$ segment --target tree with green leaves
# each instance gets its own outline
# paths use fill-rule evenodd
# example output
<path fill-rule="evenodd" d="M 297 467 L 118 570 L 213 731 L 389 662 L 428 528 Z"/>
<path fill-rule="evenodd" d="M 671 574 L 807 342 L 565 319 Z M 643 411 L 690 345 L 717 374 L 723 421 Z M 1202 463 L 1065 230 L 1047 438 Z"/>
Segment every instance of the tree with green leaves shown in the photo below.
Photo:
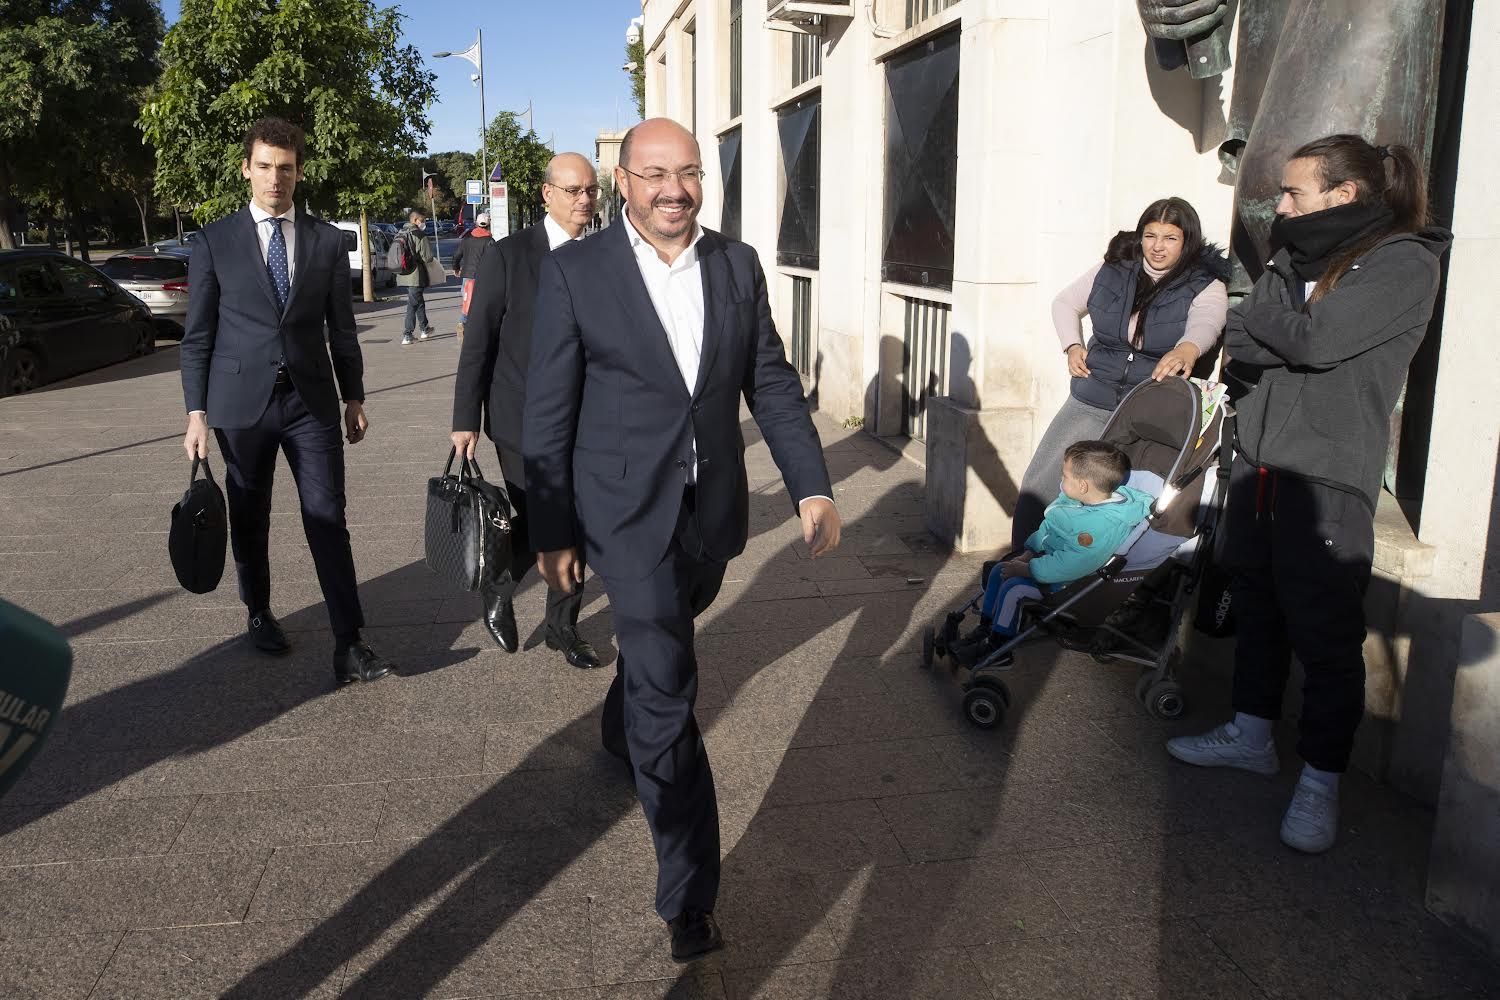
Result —
<path fill-rule="evenodd" d="M 170 202 L 191 206 L 196 221 L 206 223 L 244 206 L 246 186 L 240 173 L 243 134 L 257 119 L 274 114 L 305 128 L 308 151 L 298 199 L 320 215 L 357 216 L 366 227 L 369 212 L 383 209 L 409 187 L 408 158 L 420 151 L 432 127 L 426 112 L 435 99 L 434 78 L 414 46 L 401 44 L 403 16 L 394 8 L 378 8 L 372 0 L 183 0 L 180 19 L 168 33 L 162 49 L 162 81 L 141 115 L 141 126 L 156 149 L 156 193 Z M 369 254 L 365 256 L 365 296 L 372 299 Z"/>
<path fill-rule="evenodd" d="M 0 249 L 12 246 L 10 221 L 16 217 L 16 198 L 22 195 L 28 203 L 61 210 L 71 237 L 82 243 L 85 260 L 88 252 L 81 212 L 106 184 L 143 180 L 139 170 L 141 137 L 134 125 L 144 91 L 158 78 L 157 54 L 164 28 L 158 0 L 0 0 Z"/>
<path fill-rule="evenodd" d="M 441 176 L 442 181 L 448 192 L 462 201 L 466 191 L 466 181 L 472 179 L 488 180 L 482 173 L 481 158 L 478 154 L 459 151 L 448 151 L 432 154 L 427 158 L 434 166 L 427 169 L 435 169 Z"/>
<path fill-rule="evenodd" d="M 508 189 L 509 210 L 516 220 L 517 228 L 530 224 L 539 218 L 542 210 L 541 190 L 547 165 L 553 155 L 552 151 L 531 128 L 522 133 L 517 114 L 506 111 L 494 116 L 486 133 L 487 146 L 491 156 L 501 167 Z"/>

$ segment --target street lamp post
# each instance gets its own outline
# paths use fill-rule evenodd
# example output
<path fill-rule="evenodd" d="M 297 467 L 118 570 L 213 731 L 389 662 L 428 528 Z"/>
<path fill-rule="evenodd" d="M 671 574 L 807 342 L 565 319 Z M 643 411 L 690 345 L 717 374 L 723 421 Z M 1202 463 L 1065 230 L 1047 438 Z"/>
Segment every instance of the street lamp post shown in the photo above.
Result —
<path fill-rule="evenodd" d="M 482 52 L 482 29 L 477 29 L 476 41 L 469 49 L 461 52 L 443 51 L 433 53 L 433 58 L 457 57 L 465 59 L 475 66 L 477 72 L 471 77 L 471 81 L 477 84 L 480 92 L 482 158 L 483 180 L 487 186 L 490 175 L 490 169 L 488 161 L 487 136 L 488 120 L 485 105 L 484 82 Z"/>

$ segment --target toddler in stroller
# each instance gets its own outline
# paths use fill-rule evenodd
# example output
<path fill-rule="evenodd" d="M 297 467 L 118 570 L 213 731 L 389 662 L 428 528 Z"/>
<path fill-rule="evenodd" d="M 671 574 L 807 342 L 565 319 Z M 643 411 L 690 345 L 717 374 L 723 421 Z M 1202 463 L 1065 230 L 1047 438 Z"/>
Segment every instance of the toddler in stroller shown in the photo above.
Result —
<path fill-rule="evenodd" d="M 1100 438 L 1123 454 L 1131 471 L 1120 493 L 1141 498 L 1142 515 L 1112 547 L 1099 543 L 1081 548 L 1108 553 L 1103 558 L 1091 554 L 1074 574 L 1060 568 L 1053 576 L 1040 555 L 1028 558 L 1030 580 L 1020 574 L 1011 557 L 986 564 L 981 575 L 985 590 L 948 615 L 940 628 L 927 627 L 923 636 L 922 665 L 929 668 L 938 656 L 952 659 L 963 681 L 965 715 L 973 725 L 988 729 L 1000 723 L 1011 696 L 1000 674 L 1015 667 L 1014 653 L 1022 646 L 1042 640 L 1092 655 L 1101 662 L 1126 661 L 1143 667 L 1135 695 L 1154 717 L 1177 718 L 1185 708 L 1176 674 L 1179 625 L 1208 563 L 1213 533 L 1221 511 L 1232 448 L 1227 443 L 1224 387 L 1193 378 L 1143 382 L 1123 398 Z M 1142 610 L 1160 610 L 1165 628 L 1141 630 Z M 980 628 L 961 640 L 959 627 L 970 612 L 981 611 Z M 1019 592 L 1026 584 L 1012 584 L 1017 600 L 1004 600 L 1011 579 L 1030 582 L 1030 593 Z M 1054 585 L 1038 588 L 1037 568 Z"/>
<path fill-rule="evenodd" d="M 978 626 L 964 639 L 950 647 L 949 654 L 956 662 L 970 667 L 1017 634 L 1022 601 L 1040 599 L 1096 572 L 1108 561 L 1118 547 L 1149 514 L 1154 497 L 1124 484 L 1130 472 L 1129 460 L 1120 449 L 1106 441 L 1085 440 L 1072 444 L 1065 450 L 1059 496 L 1047 508 L 1041 527 L 1028 538 L 1024 552 L 1000 563 L 988 573 Z M 1001 658 L 1008 662 L 1008 651 Z"/>

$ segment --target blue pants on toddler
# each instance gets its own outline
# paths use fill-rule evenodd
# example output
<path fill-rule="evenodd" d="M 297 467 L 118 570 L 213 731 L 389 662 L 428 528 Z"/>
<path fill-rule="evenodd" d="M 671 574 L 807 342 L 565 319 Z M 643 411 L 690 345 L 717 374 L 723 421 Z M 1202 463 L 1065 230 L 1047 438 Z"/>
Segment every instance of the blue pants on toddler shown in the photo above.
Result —
<path fill-rule="evenodd" d="M 996 566 L 989 575 L 981 613 L 992 621 L 994 632 L 1009 636 L 1016 635 L 1022 601 L 1039 599 L 1044 595 L 1043 585 L 1028 576 L 1004 577 L 1000 567 Z"/>

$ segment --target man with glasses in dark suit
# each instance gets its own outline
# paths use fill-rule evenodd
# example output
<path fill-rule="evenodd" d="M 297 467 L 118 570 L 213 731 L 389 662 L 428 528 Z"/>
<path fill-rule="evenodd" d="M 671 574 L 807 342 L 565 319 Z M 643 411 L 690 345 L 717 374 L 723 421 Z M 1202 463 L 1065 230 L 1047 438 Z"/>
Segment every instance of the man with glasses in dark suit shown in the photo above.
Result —
<path fill-rule="evenodd" d="M 788 488 L 804 539 L 815 558 L 836 548 L 841 530 L 820 445 L 801 384 L 771 319 L 764 272 L 753 248 L 697 226 L 704 176 L 697 140 L 676 122 L 655 118 L 634 127 L 623 140 L 615 179 L 628 211 L 599 235 L 549 254 L 541 269 L 528 378 L 523 445 L 532 516 L 528 534 L 549 587 L 568 591 L 582 581 L 584 560 L 595 569 L 609 595 L 620 654 L 601 720 L 604 748 L 628 762 L 658 854 L 656 910 L 670 928 L 672 958 L 685 962 L 723 945 L 713 914 L 721 875 L 716 789 L 694 712 L 698 680 L 693 623 L 718 594 L 728 562 L 747 545 L 749 500 L 740 417 L 742 401 L 755 419 Z"/>
<path fill-rule="evenodd" d="M 394 668 L 362 641 L 363 618 L 345 513 L 345 471 L 338 402 L 344 400 L 343 431 L 350 445 L 363 441 L 370 424 L 364 412 L 363 362 L 352 309 L 350 273 L 341 230 L 296 210 L 293 194 L 303 172 L 305 137 L 301 128 L 275 117 L 257 121 L 246 134 L 241 172 L 252 188 L 248 207 L 202 228 L 189 264 L 189 307 L 179 355 L 188 423 L 184 446 L 189 457 L 208 457 L 211 426 L 225 459 L 231 536 L 240 594 L 248 609 L 248 640 L 257 650 L 278 656 L 290 651 L 290 642 L 270 609 L 269 537 L 273 479 L 278 451 L 285 454 L 298 489 L 303 523 L 335 639 L 333 665 L 337 685 L 378 680 Z"/>
<path fill-rule="evenodd" d="M 594 167 L 579 153 L 561 153 L 549 162 L 542 191 L 547 210 L 542 221 L 502 240 L 480 259 L 456 377 L 451 441 L 461 454 L 474 458 L 481 426 L 493 442 L 516 515 L 512 565 L 505 579 L 485 591 L 484 622 L 494 641 L 508 653 L 514 653 L 520 643 L 512 599 L 520 582 L 535 564 L 536 552 L 526 544 L 531 518 L 521 446 L 522 422 L 538 274 L 543 259 L 557 247 L 581 239 L 593 214 L 599 190 Z M 570 589 L 548 588 L 544 642 L 577 668 L 595 668 L 601 664 L 591 644 L 581 637 L 576 628 L 583 597 L 581 576 Z"/>

